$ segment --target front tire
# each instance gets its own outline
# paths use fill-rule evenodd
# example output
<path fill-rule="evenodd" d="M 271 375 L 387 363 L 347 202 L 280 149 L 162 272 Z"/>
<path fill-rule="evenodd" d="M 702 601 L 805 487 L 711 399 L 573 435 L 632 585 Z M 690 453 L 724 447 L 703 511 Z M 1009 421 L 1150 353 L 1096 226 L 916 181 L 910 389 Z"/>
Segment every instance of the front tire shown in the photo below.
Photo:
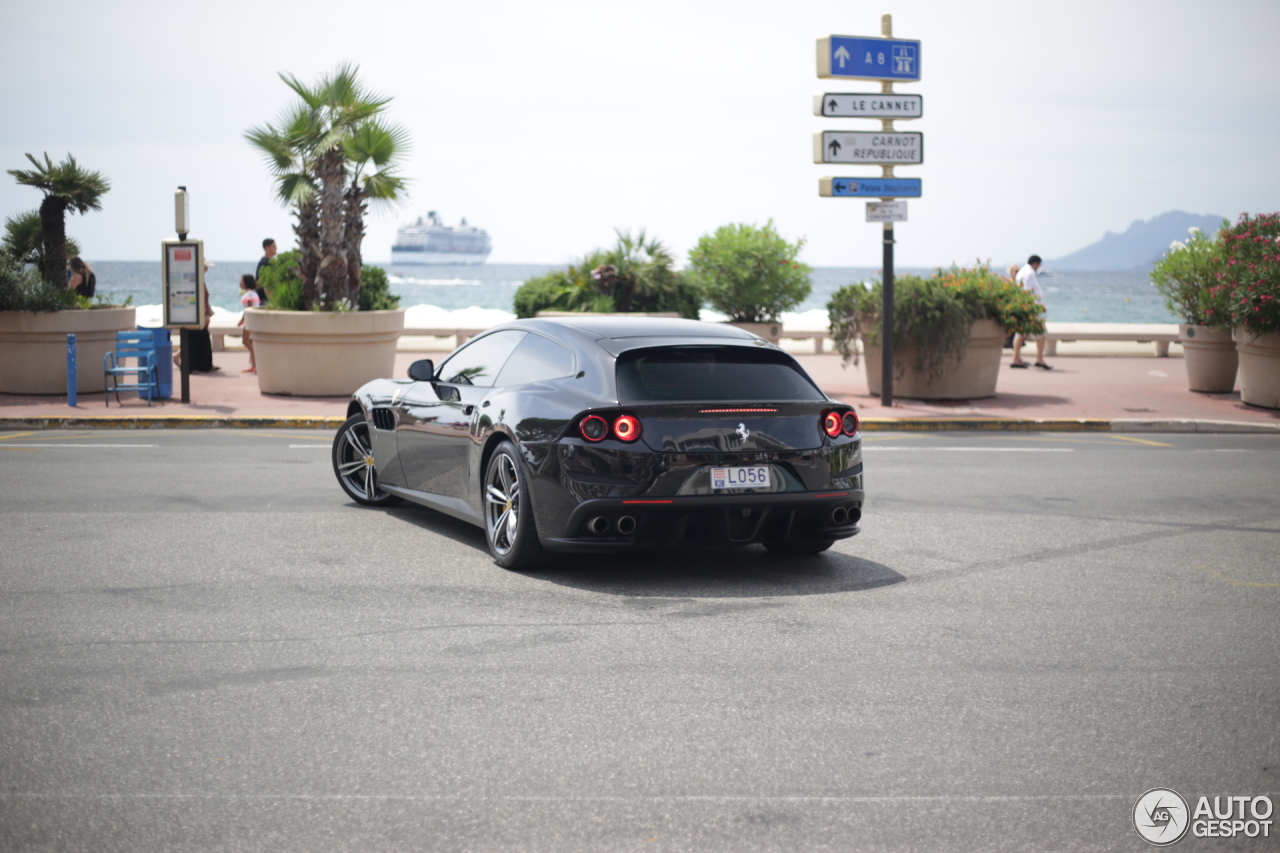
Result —
<path fill-rule="evenodd" d="M 382 489 L 379 485 L 368 425 L 362 413 L 358 413 L 346 420 L 335 437 L 331 454 L 334 471 L 339 483 L 348 496 L 358 503 L 368 506 L 390 506 L 400 503 L 400 499 Z"/>
<path fill-rule="evenodd" d="M 556 556 L 545 549 L 538 538 L 528 488 L 516 449 L 510 442 L 504 441 L 493 452 L 486 467 L 483 483 L 484 521 L 488 548 L 496 563 L 505 568 L 518 570 L 539 568 L 553 562 Z"/>

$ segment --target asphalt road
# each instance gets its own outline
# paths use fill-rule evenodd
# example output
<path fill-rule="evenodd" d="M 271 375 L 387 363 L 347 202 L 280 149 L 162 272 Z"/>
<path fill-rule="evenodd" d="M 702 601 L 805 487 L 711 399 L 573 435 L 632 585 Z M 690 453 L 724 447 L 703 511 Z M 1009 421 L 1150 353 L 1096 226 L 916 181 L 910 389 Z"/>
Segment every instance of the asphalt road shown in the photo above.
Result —
<path fill-rule="evenodd" d="M 759 548 L 724 554 L 578 558 L 541 575 L 504 572 L 489 561 L 480 530 L 422 508 L 366 509 L 349 502 L 331 477 L 326 432 L 150 431 L 0 433 L 0 849 L 65 851 L 236 850 L 802 851 L 817 850 L 1144 850 L 1131 816 L 1138 795 L 1161 785 L 1188 797 L 1268 794 L 1280 804 L 1280 439 L 1263 436 L 873 434 L 867 437 L 865 532 L 816 558 L 773 558 Z M 1183 839 L 1177 850 L 1267 850 L 1280 848 L 1280 813 L 1268 839 Z"/>

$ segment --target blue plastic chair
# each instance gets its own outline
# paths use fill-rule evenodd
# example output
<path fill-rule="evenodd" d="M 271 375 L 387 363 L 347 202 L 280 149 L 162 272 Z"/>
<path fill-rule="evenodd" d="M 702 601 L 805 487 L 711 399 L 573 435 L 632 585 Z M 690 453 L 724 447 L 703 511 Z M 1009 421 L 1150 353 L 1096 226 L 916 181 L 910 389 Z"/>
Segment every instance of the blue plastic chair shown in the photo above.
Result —
<path fill-rule="evenodd" d="M 151 399 L 159 395 L 158 372 L 152 332 L 147 330 L 117 332 L 115 350 L 104 354 L 104 380 L 106 404 L 109 408 L 110 393 L 115 392 L 117 399 L 117 405 L 121 404 L 119 391 L 146 391 L 147 405 L 151 407 Z M 125 359 L 134 359 L 137 363 L 133 366 L 124 365 Z M 134 378 L 135 382 L 121 384 L 121 378 Z"/>

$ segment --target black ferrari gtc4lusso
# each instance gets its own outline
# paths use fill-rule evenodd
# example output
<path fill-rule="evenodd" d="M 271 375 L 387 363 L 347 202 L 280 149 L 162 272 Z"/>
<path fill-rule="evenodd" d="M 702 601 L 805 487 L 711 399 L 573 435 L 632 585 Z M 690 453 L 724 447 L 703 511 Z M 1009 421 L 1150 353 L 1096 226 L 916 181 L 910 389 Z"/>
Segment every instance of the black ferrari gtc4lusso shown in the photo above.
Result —
<path fill-rule="evenodd" d="M 641 548 L 717 548 L 760 543 L 776 554 L 812 554 L 858 532 L 864 496 L 859 419 L 852 408 L 827 397 L 790 355 L 766 341 L 729 325 L 661 318 L 585 317 L 513 321 L 493 328 L 451 353 L 437 369 L 430 359 L 413 363 L 407 380 L 379 379 L 356 391 L 331 453 L 335 472 L 345 493 L 361 504 L 380 506 L 408 500 L 484 527 L 494 560 L 508 568 L 536 568 L 563 552 L 611 552 Z"/>

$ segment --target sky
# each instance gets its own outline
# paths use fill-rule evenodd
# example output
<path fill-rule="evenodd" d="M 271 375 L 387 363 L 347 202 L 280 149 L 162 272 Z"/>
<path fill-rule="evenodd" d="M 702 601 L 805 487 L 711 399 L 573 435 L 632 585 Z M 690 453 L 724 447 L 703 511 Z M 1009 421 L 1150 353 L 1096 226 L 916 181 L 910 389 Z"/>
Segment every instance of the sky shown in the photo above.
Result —
<path fill-rule="evenodd" d="M 191 194 L 192 232 L 213 259 L 254 259 L 265 236 L 292 244 L 291 216 L 275 199 L 271 176 L 243 133 L 276 118 L 293 98 L 278 72 L 312 80 L 352 61 L 371 90 L 393 97 L 386 115 L 408 129 L 414 143 L 401 171 L 411 182 L 406 200 L 370 214 L 364 248 L 365 263 L 388 262 L 397 225 L 430 211 L 488 229 L 494 242 L 490 263 L 564 263 L 614 240 L 614 229 L 647 229 L 682 259 L 701 236 L 727 223 L 773 223 L 785 238 L 806 240 L 801 259 L 814 266 L 880 266 L 880 226 L 865 222 L 864 200 L 819 198 L 821 176 L 878 176 L 880 167 L 813 165 L 811 136 L 821 130 L 879 130 L 878 122 L 813 116 L 815 93 L 878 91 L 879 83 L 818 80 L 814 41 L 828 35 L 879 36 L 881 14 L 892 14 L 894 37 L 921 40 L 922 80 L 896 90 L 924 95 L 924 116 L 896 127 L 925 133 L 925 162 L 896 172 L 923 179 L 923 197 L 909 202 L 909 221 L 897 225 L 897 265 L 926 267 L 986 259 L 1002 264 L 1034 252 L 1053 259 L 1171 209 L 1226 216 L 1280 210 L 1280 4 L 1272 0 L 1074 0 L 1070 2 L 733 0 L 523 2 L 237 2 L 197 3 L 1 0 L 0 165 L 26 168 L 25 152 L 73 156 L 112 181 L 101 211 L 68 218 L 86 260 L 158 260 L 160 241 L 173 235 L 173 190 L 184 184 Z M 40 193 L 0 175 L 0 216 L 38 207 Z"/>

